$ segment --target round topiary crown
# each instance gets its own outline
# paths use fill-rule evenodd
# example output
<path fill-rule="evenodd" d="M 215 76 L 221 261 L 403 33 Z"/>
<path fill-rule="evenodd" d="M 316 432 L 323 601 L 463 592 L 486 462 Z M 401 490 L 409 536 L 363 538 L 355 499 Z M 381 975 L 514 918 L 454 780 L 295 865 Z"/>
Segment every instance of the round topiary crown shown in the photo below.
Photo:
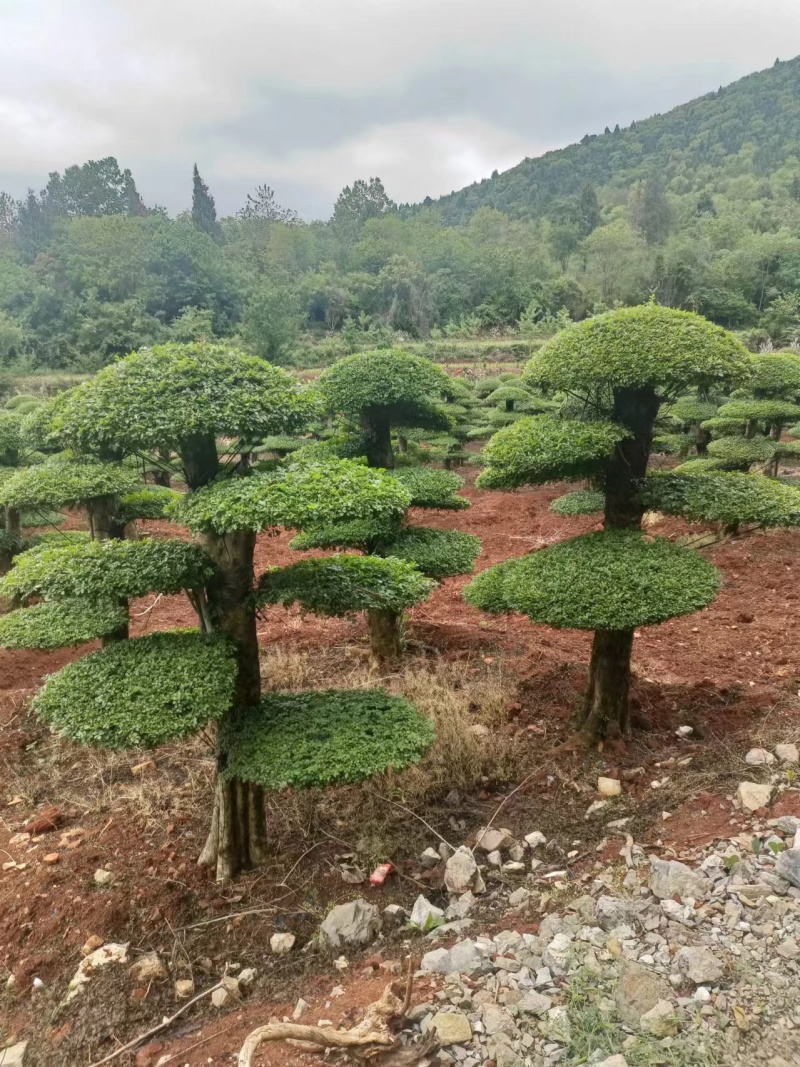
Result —
<path fill-rule="evenodd" d="M 329 406 L 335 412 L 355 417 L 367 409 L 383 409 L 392 421 L 400 424 L 416 422 L 421 415 L 434 416 L 436 399 L 447 389 L 448 376 L 426 359 L 398 349 L 358 353 L 340 360 L 320 375 L 319 387 Z"/>

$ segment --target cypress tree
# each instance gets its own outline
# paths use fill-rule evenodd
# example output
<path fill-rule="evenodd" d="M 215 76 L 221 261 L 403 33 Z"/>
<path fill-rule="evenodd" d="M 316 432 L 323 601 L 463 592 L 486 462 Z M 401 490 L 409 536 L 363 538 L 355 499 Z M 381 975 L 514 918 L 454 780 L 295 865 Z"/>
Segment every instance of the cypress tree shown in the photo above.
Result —
<path fill-rule="evenodd" d="M 196 162 L 193 169 L 193 191 L 191 215 L 194 226 L 199 230 L 208 234 L 217 241 L 220 237 L 221 233 L 216 213 L 215 202 L 206 183 L 202 180 Z"/>

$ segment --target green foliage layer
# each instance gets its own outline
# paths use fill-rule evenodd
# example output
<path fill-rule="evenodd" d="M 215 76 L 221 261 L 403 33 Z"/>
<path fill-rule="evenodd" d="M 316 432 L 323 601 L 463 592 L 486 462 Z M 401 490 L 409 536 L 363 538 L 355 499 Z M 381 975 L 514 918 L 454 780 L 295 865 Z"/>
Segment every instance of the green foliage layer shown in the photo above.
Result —
<path fill-rule="evenodd" d="M 302 528 L 351 519 L 385 520 L 401 516 L 409 504 L 411 496 L 398 480 L 382 471 L 372 470 L 355 461 L 331 461 L 324 464 L 309 464 L 272 473 L 222 481 L 182 497 L 169 511 L 174 520 L 196 531 L 210 531 L 220 534 L 234 530 L 258 531 L 281 526 Z"/>
<path fill-rule="evenodd" d="M 784 422 L 796 419 L 800 413 L 800 406 L 786 401 L 765 399 L 761 400 L 756 399 L 748 400 L 732 400 L 719 408 L 719 418 L 744 422 L 750 420 L 769 423 L 776 422 Z"/>
<path fill-rule="evenodd" d="M 119 516 L 121 521 L 125 523 L 140 519 L 161 519 L 166 518 L 169 506 L 173 504 L 180 499 L 181 494 L 175 490 L 163 486 L 153 485 L 147 485 L 131 492 L 123 494 L 120 498 Z"/>
<path fill-rule="evenodd" d="M 235 689 L 236 663 L 230 645 L 222 639 L 205 637 L 189 632 L 160 633 L 112 644 L 101 650 L 88 654 L 50 677 L 33 701 L 33 709 L 60 734 L 75 742 L 112 748 L 155 747 L 167 741 L 191 735 L 208 722 L 219 719 L 230 708 Z"/>
<path fill-rule="evenodd" d="M 321 615 L 338 616 L 368 610 L 400 612 L 425 599 L 435 587 L 435 582 L 423 576 L 413 564 L 394 558 L 383 558 L 375 556 L 336 555 L 329 557 L 303 560 L 287 567 L 270 569 L 262 575 L 257 588 L 257 600 L 260 605 L 280 603 L 288 607 L 297 602 L 305 610 Z"/>
<path fill-rule="evenodd" d="M 482 572 L 465 588 L 465 597 L 472 605 L 494 613 L 517 611 L 528 615 L 533 621 L 560 628 L 595 630 L 628 630 L 699 610 L 715 597 L 721 581 L 718 570 L 693 551 L 661 538 L 648 538 L 637 531 L 603 531 L 568 540 Z"/>
<path fill-rule="evenodd" d="M 646 507 L 671 515 L 678 515 L 694 521 L 721 522 L 726 525 L 739 524 L 757 524 L 769 527 L 800 525 L 800 489 L 763 476 L 740 473 L 665 473 L 650 474 L 647 479 L 643 496 Z"/>
<path fill-rule="evenodd" d="M 53 601 L 19 609 L 0 617 L 0 646 L 12 649 L 53 649 L 81 644 L 119 631 L 128 622 L 128 614 L 125 608 L 112 603 L 99 603 L 87 604 L 81 601 Z"/>
<path fill-rule="evenodd" d="M 585 489 L 569 493 L 553 501 L 550 506 L 550 510 L 557 514 L 565 516 L 572 516 L 597 513 L 604 511 L 605 497 L 603 493 L 597 490 Z"/>
<path fill-rule="evenodd" d="M 619 388 L 651 387 L 662 397 L 670 397 L 692 385 L 703 386 L 719 381 L 737 382 L 746 379 L 749 372 L 749 355 L 744 347 L 729 333 L 696 314 L 650 303 L 603 314 L 572 326 L 558 334 L 531 359 L 523 375 L 527 382 L 581 396 L 594 396 L 612 386 Z"/>
<path fill-rule="evenodd" d="M 768 439 L 758 437 L 754 438 L 736 437 L 722 437 L 710 442 L 708 446 L 708 452 L 710 456 L 721 464 L 728 466 L 735 467 L 766 463 L 771 459 L 775 452 L 776 443 Z"/>
<path fill-rule="evenodd" d="M 526 417 L 499 431 L 490 440 L 481 455 L 487 466 L 475 483 L 481 488 L 512 488 L 528 484 L 568 478 L 579 478 L 598 473 L 610 457 L 617 443 L 626 437 L 625 429 L 608 422 L 582 422 L 542 415 Z"/>
<path fill-rule="evenodd" d="M 225 735 L 224 742 L 229 753 L 226 774 L 230 777 L 259 784 L 269 789 L 304 788 L 357 782 L 390 769 L 397 771 L 420 760 L 432 742 L 435 731 L 432 722 L 418 712 L 412 704 L 379 690 L 329 690 L 294 693 L 278 693 L 267 696 L 258 708 L 248 712 L 238 729 Z"/>
<path fill-rule="evenodd" d="M 17 507 L 49 506 L 54 507 L 83 503 L 101 497 L 129 492 L 140 485 L 140 479 L 135 473 L 116 464 L 82 462 L 58 458 L 37 466 L 22 468 L 15 475 L 0 486 L 0 504 Z"/>
<path fill-rule="evenodd" d="M 313 394 L 283 370 L 226 345 L 194 344 L 163 344 L 134 353 L 108 367 L 70 393 L 56 416 L 56 425 L 66 439 L 85 449 L 117 446 L 132 451 L 168 448 L 180 452 L 193 437 L 239 437 L 252 441 L 303 426 L 318 410 Z"/>
<path fill-rule="evenodd" d="M 59 543 L 50 541 L 23 553 L 15 559 L 12 569 L 0 579 L 0 594 L 24 600 L 34 597 L 99 601 L 139 597 L 151 592 L 175 593 L 204 586 L 214 573 L 212 563 L 198 545 L 179 541 L 142 539 L 137 541 L 114 540 Z"/>
<path fill-rule="evenodd" d="M 402 425 L 403 418 L 415 409 L 431 409 L 436 398 L 448 388 L 448 377 L 444 372 L 423 358 L 398 349 L 359 353 L 342 359 L 323 373 L 318 384 L 332 411 L 356 417 L 364 410 L 379 408 L 385 409 Z"/>

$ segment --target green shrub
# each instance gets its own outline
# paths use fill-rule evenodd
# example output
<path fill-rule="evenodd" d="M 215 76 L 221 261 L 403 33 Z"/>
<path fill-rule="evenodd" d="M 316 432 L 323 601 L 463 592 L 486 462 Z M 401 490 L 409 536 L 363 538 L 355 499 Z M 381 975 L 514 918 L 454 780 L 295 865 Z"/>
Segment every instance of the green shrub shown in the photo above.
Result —
<path fill-rule="evenodd" d="M 151 592 L 175 593 L 204 586 L 214 574 L 213 565 L 199 545 L 175 540 L 117 540 L 70 542 L 50 541 L 23 553 L 15 559 L 12 569 L 0 579 L 0 594 L 24 600 L 40 596 L 52 599 L 80 599 L 100 601 L 139 597 Z"/>
<path fill-rule="evenodd" d="M 658 434 L 653 439 L 652 447 L 654 452 L 669 455 L 685 455 L 695 443 L 695 438 L 688 434 Z"/>
<path fill-rule="evenodd" d="M 434 402 L 447 389 L 448 377 L 442 370 L 423 358 L 399 349 L 357 353 L 340 360 L 320 376 L 319 388 L 333 411 L 357 418 L 364 409 L 384 408 L 389 411 L 392 423 L 402 425 L 407 421 L 416 425 L 421 412 L 434 416 Z"/>
<path fill-rule="evenodd" d="M 681 516 L 693 521 L 720 522 L 726 525 L 755 523 L 767 527 L 800 525 L 800 490 L 769 478 L 741 473 L 679 473 L 659 472 L 647 476 L 643 497 L 647 507 L 668 514 Z"/>
<path fill-rule="evenodd" d="M 747 466 L 754 464 L 766 464 L 774 456 L 776 443 L 766 438 L 723 437 L 710 442 L 708 446 L 709 456 L 727 467 L 734 467 Z"/>
<path fill-rule="evenodd" d="M 543 415 L 523 418 L 514 425 L 498 431 L 483 449 L 483 458 L 487 466 L 475 484 L 482 488 L 511 488 L 542 481 L 584 477 L 598 473 L 609 458 L 616 444 L 625 438 L 626 430 L 609 422 L 582 422 Z"/>
<path fill-rule="evenodd" d="M 52 601 L 17 610 L 0 617 L 0 646 L 11 649 L 54 649 L 81 644 L 115 633 L 129 622 L 126 608 L 113 603 L 99 603 L 89 604 L 79 601 Z"/>
<path fill-rule="evenodd" d="M 435 587 L 435 582 L 423 576 L 413 564 L 394 558 L 383 558 L 375 556 L 335 555 L 330 557 L 307 559 L 283 568 L 272 568 L 263 574 L 257 586 L 257 601 L 260 605 L 280 603 L 287 607 L 297 602 L 305 610 L 321 615 L 338 616 L 367 610 L 400 612 L 427 598 Z"/>
<path fill-rule="evenodd" d="M 38 404 L 42 402 L 42 398 L 27 394 L 16 394 L 8 399 L 4 405 L 7 410 L 15 410 L 26 403 L 34 402 Z"/>
<path fill-rule="evenodd" d="M 230 777 L 259 784 L 268 789 L 303 788 L 357 782 L 391 768 L 396 771 L 419 761 L 433 742 L 434 724 L 403 698 L 391 696 L 380 690 L 327 690 L 295 693 L 275 693 L 263 699 L 259 708 L 248 711 L 238 728 L 226 735 L 229 757 L 226 774 Z"/>
<path fill-rule="evenodd" d="M 381 552 L 414 564 L 421 573 L 438 581 L 445 578 L 471 573 L 482 546 L 479 537 L 459 531 L 410 526 L 403 528 L 397 536 L 381 545 Z"/>
<path fill-rule="evenodd" d="M 608 530 L 568 540 L 480 573 L 464 591 L 468 602 L 486 611 L 499 612 L 517 611 L 527 615 L 534 621 L 555 627 L 608 631 L 630 630 L 696 611 L 709 603 L 716 595 L 721 581 L 719 571 L 695 552 L 660 538 L 649 539 L 638 531 Z"/>
<path fill-rule="evenodd" d="M 45 526 L 56 527 L 63 525 L 66 521 L 67 516 L 60 512 L 44 508 L 26 508 L 21 510 L 20 515 L 20 523 L 23 528 L 32 528 Z"/>
<path fill-rule="evenodd" d="M 597 490 L 585 489 L 569 493 L 553 501 L 550 506 L 550 510 L 557 514 L 565 516 L 573 516 L 603 512 L 605 505 L 605 497 L 603 492 Z"/>
<path fill-rule="evenodd" d="M 400 522 L 399 516 L 394 521 L 363 519 L 312 527 L 297 534 L 289 543 L 290 548 L 303 551 L 312 549 L 351 548 L 370 550 L 370 546 L 390 541 L 396 536 Z"/>
<path fill-rule="evenodd" d="M 78 743 L 112 748 L 150 747 L 193 734 L 209 721 L 219 719 L 231 707 L 235 692 L 236 662 L 230 645 L 225 640 L 187 632 L 159 633 L 113 644 L 87 655 L 51 676 L 33 700 L 33 708 L 58 733 Z"/>
<path fill-rule="evenodd" d="M 669 407 L 665 413 L 668 417 L 679 423 L 699 423 L 716 415 L 717 405 L 711 402 L 692 397 L 682 397 Z"/>
<path fill-rule="evenodd" d="M 410 506 L 455 510 L 463 509 L 469 507 L 469 501 L 457 495 L 458 490 L 463 488 L 464 480 L 458 475 L 450 471 L 430 468 L 408 467 L 393 472 L 393 476 L 411 493 Z"/>
<path fill-rule="evenodd" d="M 720 418 L 740 422 L 752 420 L 768 423 L 788 421 L 797 418 L 800 414 L 800 405 L 780 400 L 769 400 L 747 399 L 730 401 L 719 408 L 718 414 Z"/>

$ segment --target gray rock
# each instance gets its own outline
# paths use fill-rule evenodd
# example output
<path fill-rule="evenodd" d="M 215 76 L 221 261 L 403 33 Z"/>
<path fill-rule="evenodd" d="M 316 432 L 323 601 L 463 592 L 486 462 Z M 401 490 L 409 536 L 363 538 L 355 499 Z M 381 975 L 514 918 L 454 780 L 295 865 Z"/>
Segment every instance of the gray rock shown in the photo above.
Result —
<path fill-rule="evenodd" d="M 660 1000 L 654 1007 L 640 1017 L 640 1028 L 647 1033 L 656 1038 L 664 1038 L 677 1035 L 679 1027 L 679 1018 L 672 1003 L 666 1000 Z"/>
<path fill-rule="evenodd" d="M 470 975 L 482 970 L 490 969 L 486 955 L 480 951 L 479 947 L 475 941 L 470 939 L 466 939 L 457 943 L 449 950 L 450 960 L 450 973 L 458 973 Z"/>
<path fill-rule="evenodd" d="M 794 848 L 779 853 L 775 866 L 775 873 L 782 878 L 789 882 L 791 886 L 800 889 L 800 849 Z"/>
<path fill-rule="evenodd" d="M 444 911 L 436 907 L 422 895 L 419 895 L 414 903 L 409 920 L 410 924 L 419 929 L 425 931 L 430 930 L 434 925 L 441 924 L 444 919 Z"/>
<path fill-rule="evenodd" d="M 467 1044 L 472 1040 L 472 1028 L 468 1017 L 460 1012 L 441 1012 L 436 1013 L 430 1023 L 429 1028 L 435 1031 L 439 1044 L 444 1047 Z"/>
<path fill-rule="evenodd" d="M 168 976 L 166 967 L 156 953 L 150 953 L 137 960 L 130 968 L 130 973 L 134 981 L 143 983 L 151 981 L 164 981 Z M 2 1058 L 0 1064 L 3 1064 Z"/>
<path fill-rule="evenodd" d="M 663 1000 L 669 1000 L 672 995 L 672 990 L 668 982 L 656 973 L 641 965 L 630 961 L 622 961 L 620 969 L 620 977 L 615 996 L 617 1011 L 621 1021 L 630 1028 L 638 1028 L 641 1017 Z"/>
<path fill-rule="evenodd" d="M 787 960 L 795 960 L 800 958 L 800 946 L 795 938 L 790 938 L 778 944 L 776 951 L 778 955 Z"/>
<path fill-rule="evenodd" d="M 773 790 L 772 785 L 744 781 L 739 784 L 736 796 L 743 810 L 747 812 L 752 813 L 769 804 Z"/>
<path fill-rule="evenodd" d="M 642 906 L 634 901 L 603 895 L 597 899 L 595 907 L 595 915 L 598 925 L 604 930 L 609 931 L 620 925 L 625 924 L 636 927 L 639 923 Z"/>
<path fill-rule="evenodd" d="M 296 936 L 290 932 L 275 932 L 270 939 L 270 947 L 274 955 L 285 955 L 290 953 L 296 941 Z"/>
<path fill-rule="evenodd" d="M 536 1015 L 541 1015 L 548 1011 L 552 1005 L 552 999 L 535 991 L 536 990 L 528 990 L 517 1004 L 517 1008 L 523 1012 Z"/>
<path fill-rule="evenodd" d="M 762 748 L 755 748 L 748 751 L 745 757 L 745 764 L 752 766 L 760 766 L 775 764 L 775 756 L 767 750 Z"/>
<path fill-rule="evenodd" d="M 777 819 L 776 825 L 778 830 L 782 833 L 789 835 L 794 835 L 800 827 L 800 818 L 793 816 L 783 816 Z"/>
<path fill-rule="evenodd" d="M 628 1063 L 624 1056 L 620 1054 L 616 1054 L 608 1058 L 597 1064 L 596 1067 L 628 1067 Z"/>
<path fill-rule="evenodd" d="M 450 921 L 466 918 L 476 903 L 476 899 L 472 892 L 468 890 L 447 906 L 445 913 L 445 918 Z"/>
<path fill-rule="evenodd" d="M 336 906 L 330 911 L 321 925 L 320 932 L 323 942 L 333 949 L 338 949 L 345 945 L 360 946 L 369 944 L 377 935 L 381 926 L 381 920 L 378 908 L 362 898 Z"/>
<path fill-rule="evenodd" d="M 541 831 L 535 831 L 527 835 L 526 835 L 524 839 L 526 843 L 531 849 L 535 849 L 546 844 L 546 837 Z"/>
<path fill-rule="evenodd" d="M 789 743 L 787 744 L 780 744 L 775 747 L 775 755 L 781 762 L 795 764 L 800 763 L 800 753 L 796 744 Z"/>
<path fill-rule="evenodd" d="M 696 985 L 715 984 L 721 980 L 724 974 L 724 969 L 723 965 L 711 950 L 703 946 L 681 948 L 676 954 L 673 962 L 678 971 L 690 980 Z"/>
<path fill-rule="evenodd" d="M 651 872 L 649 882 L 650 890 L 660 899 L 666 899 L 676 896 L 683 898 L 688 897 L 702 900 L 711 891 L 711 883 L 704 875 L 677 861 L 665 861 L 651 856 Z"/>
<path fill-rule="evenodd" d="M 468 891 L 479 892 L 485 891 L 485 886 L 479 872 L 477 863 L 470 849 L 462 845 L 447 861 L 445 869 L 444 881 L 448 892 L 455 894 L 462 894 Z"/>
<path fill-rule="evenodd" d="M 510 830 L 503 828 L 499 828 L 490 827 L 488 828 L 481 828 L 478 832 L 476 838 L 476 847 L 487 853 L 493 852 L 508 847 L 515 842 Z"/>
<path fill-rule="evenodd" d="M 482 1006 L 482 1020 L 486 1033 L 491 1036 L 501 1033 L 513 1036 L 517 1033 L 517 1028 L 513 1018 L 504 1008 L 497 1004 L 485 1002 Z"/>
<path fill-rule="evenodd" d="M 447 974 L 451 973 L 450 962 L 450 955 L 449 950 L 442 948 L 438 948 L 424 954 L 421 961 L 421 970 L 430 973 L 434 973 Z"/>
<path fill-rule="evenodd" d="M 566 974 L 574 949 L 572 936 L 567 933 L 559 933 L 549 943 L 543 954 L 543 963 L 550 968 L 553 973 L 559 975 Z"/>
<path fill-rule="evenodd" d="M 512 907 L 519 907 L 529 901 L 531 897 L 531 891 L 523 887 L 520 887 L 510 894 L 508 901 Z"/>
<path fill-rule="evenodd" d="M 0 1049 L 0 1064 L 3 1067 L 22 1067 L 28 1042 L 24 1041 L 11 1046 Z"/>

